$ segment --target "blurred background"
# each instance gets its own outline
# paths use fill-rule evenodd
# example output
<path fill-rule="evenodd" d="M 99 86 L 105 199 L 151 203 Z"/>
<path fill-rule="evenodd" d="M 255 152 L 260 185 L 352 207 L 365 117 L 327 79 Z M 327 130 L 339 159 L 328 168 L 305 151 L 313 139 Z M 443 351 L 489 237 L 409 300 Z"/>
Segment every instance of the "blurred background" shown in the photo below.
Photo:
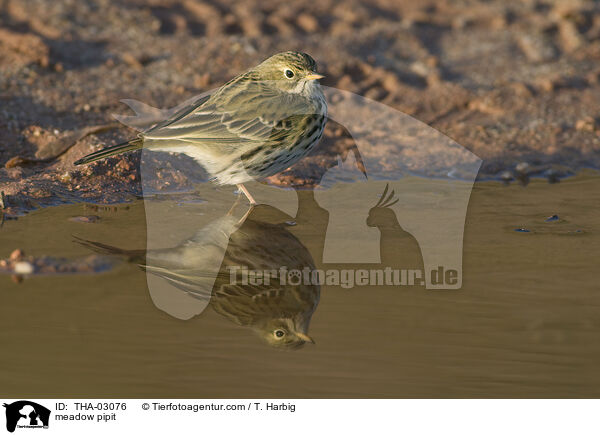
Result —
<path fill-rule="evenodd" d="M 325 76 L 324 85 L 351 91 L 392 106 L 440 130 L 484 160 L 480 178 L 517 178 L 525 173 L 555 179 L 572 174 L 582 167 L 600 167 L 598 112 L 600 65 L 600 4 L 593 1 L 428 1 L 394 0 L 336 2 L 192 0 L 0 0 L 0 166 L 15 157 L 30 158 L 43 146 L 81 128 L 111 122 L 111 113 L 129 113 L 119 100 L 130 97 L 161 108 L 174 106 L 199 93 L 212 89 L 276 52 L 292 49 L 312 54 Z M 5 187 L 6 193 L 19 193 L 21 199 L 41 201 L 56 199 L 43 177 L 50 177 L 65 189 L 88 183 L 70 165 L 76 158 L 102 144 L 120 139 L 111 132 L 84 138 L 64 157 L 41 167 L 21 167 L 0 170 L 0 181 L 14 185 Z M 137 171 L 127 156 L 114 170 L 95 168 L 97 182 L 108 172 L 103 189 L 132 191 Z M 328 138 L 341 134 L 331 125 L 327 132 Z"/>

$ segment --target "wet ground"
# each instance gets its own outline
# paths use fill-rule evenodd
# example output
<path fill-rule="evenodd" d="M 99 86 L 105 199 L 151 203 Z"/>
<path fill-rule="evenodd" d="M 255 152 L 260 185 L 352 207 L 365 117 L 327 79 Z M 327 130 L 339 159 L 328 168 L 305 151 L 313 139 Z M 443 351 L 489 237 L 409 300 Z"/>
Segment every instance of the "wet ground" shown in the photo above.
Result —
<path fill-rule="evenodd" d="M 600 244 L 598 213 L 600 179 L 594 171 L 585 172 L 555 184 L 535 178 L 525 187 L 516 183 L 507 186 L 494 181 L 475 183 L 467 215 L 464 245 L 464 282 L 461 290 L 427 290 L 423 287 L 372 286 L 347 289 L 324 285 L 307 333 L 317 342 L 291 351 L 268 346 L 251 327 L 238 324 L 212 306 L 189 320 L 181 320 L 158 309 L 148 291 L 145 273 L 134 263 L 140 259 L 96 252 L 76 241 L 80 238 L 130 250 L 145 249 L 147 233 L 144 205 L 140 200 L 105 208 L 71 205 L 41 209 L 17 220 L 6 220 L 0 230 L 0 258 L 8 258 L 15 248 L 23 249 L 25 256 L 63 258 L 62 262 L 78 263 L 92 255 L 107 261 L 110 270 L 31 276 L 16 284 L 7 273 L 0 276 L 2 294 L 0 383 L 5 396 L 126 397 L 163 396 L 204 397 L 597 397 L 600 392 L 598 361 L 600 357 L 600 298 L 597 285 L 598 255 Z M 282 222 L 297 242 L 308 250 L 317 267 L 340 267 L 321 264 L 322 236 L 319 225 L 323 212 L 306 191 L 300 195 L 302 216 L 291 222 L 286 214 L 262 207 L 251 213 L 249 220 L 271 224 Z M 406 248 L 397 253 L 397 243 L 383 243 L 382 258 L 401 260 L 406 264 L 420 252 Z M 207 207 L 207 203 L 191 201 L 188 195 L 148 200 L 165 207 Z M 270 229 L 272 247 L 279 239 Z"/>
<path fill-rule="evenodd" d="M 84 200 L 107 203 L 140 194 L 137 155 L 120 156 L 79 169 L 71 164 L 86 153 L 133 136 L 133 130 L 105 130 L 114 113 L 131 114 L 120 99 L 135 99 L 159 108 L 171 108 L 194 96 L 217 87 L 276 52 L 292 49 L 308 52 L 316 59 L 326 86 L 352 92 L 380 102 L 431 125 L 483 159 L 480 177 L 500 179 L 534 173 L 552 180 L 576 173 L 582 167 L 600 168 L 600 141 L 597 103 L 600 97 L 600 10 L 597 2 L 580 0 L 507 2 L 497 1 L 424 2 L 380 0 L 369 2 L 252 1 L 248 2 L 185 0 L 87 0 L 83 1 L 3 0 L 0 4 L 0 166 L 0 189 L 8 197 L 6 214 L 15 216 L 34 208 Z M 344 132 L 330 123 L 324 139 L 343 149 Z M 189 188 L 186 177 L 174 171 L 164 176 L 174 186 Z"/>

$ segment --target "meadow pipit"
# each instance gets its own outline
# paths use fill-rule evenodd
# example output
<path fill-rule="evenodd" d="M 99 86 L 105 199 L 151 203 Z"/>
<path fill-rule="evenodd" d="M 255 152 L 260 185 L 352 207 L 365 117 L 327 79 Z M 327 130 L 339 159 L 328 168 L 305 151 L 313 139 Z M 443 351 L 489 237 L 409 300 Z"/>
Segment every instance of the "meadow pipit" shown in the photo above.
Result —
<path fill-rule="evenodd" d="M 138 264 L 146 271 L 164 279 L 177 288 L 201 300 L 208 300 L 211 307 L 218 313 L 236 324 L 251 328 L 270 346 L 282 348 L 298 348 L 307 343 L 315 343 L 308 333 L 312 316 L 318 306 L 321 288 L 319 284 L 301 280 L 293 281 L 287 278 L 282 282 L 279 274 L 289 271 L 315 270 L 313 258 L 301 241 L 288 231 L 286 223 L 275 224 L 249 218 L 241 224 L 228 214 L 196 232 L 194 236 L 175 247 L 155 250 L 127 250 L 97 242 L 74 237 L 76 241 L 102 254 L 118 255 Z M 256 212 L 272 213 L 276 210 L 264 204 L 252 209 Z M 259 272 L 262 276 L 254 282 L 243 273 L 242 267 L 248 272 Z M 276 273 L 267 280 L 262 272 Z M 214 261 L 221 257 L 222 261 L 220 265 Z"/>
<path fill-rule="evenodd" d="M 143 147 L 151 150 L 183 153 L 193 158 L 205 169 L 218 184 L 237 184 L 239 189 L 247 196 L 251 204 L 256 203 L 242 183 L 271 176 L 285 170 L 309 152 L 321 137 L 327 118 L 327 105 L 321 88 L 317 80 L 324 77 L 316 73 L 316 62 L 306 53 L 288 51 L 274 55 L 252 69 L 232 79 L 211 95 L 204 97 L 129 141 L 93 153 L 75 162 L 76 165 L 88 163 L 110 156 L 138 149 Z"/>

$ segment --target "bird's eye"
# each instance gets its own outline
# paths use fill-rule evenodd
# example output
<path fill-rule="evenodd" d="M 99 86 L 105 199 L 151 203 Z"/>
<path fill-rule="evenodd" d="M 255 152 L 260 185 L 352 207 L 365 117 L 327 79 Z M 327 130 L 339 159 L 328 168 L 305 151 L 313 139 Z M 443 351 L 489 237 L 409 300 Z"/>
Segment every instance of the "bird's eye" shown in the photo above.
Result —
<path fill-rule="evenodd" d="M 285 69 L 284 72 L 285 76 L 289 79 L 293 78 L 294 77 L 294 73 L 293 71 L 289 69 Z"/>
<path fill-rule="evenodd" d="M 282 338 L 285 334 L 286 333 L 282 330 L 279 329 L 274 331 L 274 335 L 278 338 Z"/>

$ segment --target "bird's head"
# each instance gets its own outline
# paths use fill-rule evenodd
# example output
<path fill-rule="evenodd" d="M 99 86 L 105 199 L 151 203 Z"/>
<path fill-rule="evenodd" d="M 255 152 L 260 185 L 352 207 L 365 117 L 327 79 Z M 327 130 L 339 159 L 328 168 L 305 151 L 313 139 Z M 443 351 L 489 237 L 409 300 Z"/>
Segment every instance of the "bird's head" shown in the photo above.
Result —
<path fill-rule="evenodd" d="M 281 318 L 277 319 L 272 319 L 261 325 L 257 330 L 259 334 L 269 345 L 273 347 L 294 349 L 302 346 L 306 343 L 315 343 L 313 339 L 304 331 L 305 327 L 301 326 L 306 322 L 298 321 L 287 318 Z"/>
<path fill-rule="evenodd" d="M 272 81 L 276 87 L 283 91 L 294 93 L 301 93 L 305 91 L 307 87 L 311 87 L 315 85 L 317 80 L 325 77 L 316 73 L 316 63 L 312 57 L 307 54 L 299 52 L 289 51 L 274 55 L 267 59 L 256 67 L 254 71 L 260 80 Z"/>

